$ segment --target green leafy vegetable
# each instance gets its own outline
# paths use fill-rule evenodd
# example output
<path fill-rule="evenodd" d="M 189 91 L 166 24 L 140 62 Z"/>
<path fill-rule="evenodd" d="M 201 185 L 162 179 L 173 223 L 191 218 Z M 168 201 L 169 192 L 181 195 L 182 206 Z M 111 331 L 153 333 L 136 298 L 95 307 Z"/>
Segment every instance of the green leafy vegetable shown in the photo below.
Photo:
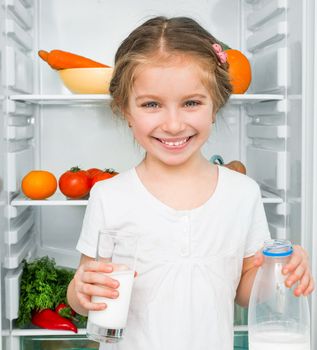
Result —
<path fill-rule="evenodd" d="M 61 303 L 67 303 L 66 296 L 68 284 L 74 276 L 74 272 L 75 271 L 63 268 L 57 268 L 56 265 L 55 260 L 48 257 L 42 257 L 29 263 L 23 260 L 23 271 L 21 280 L 20 293 L 19 316 L 17 320 L 17 325 L 22 328 L 31 322 L 32 312 L 44 309 L 55 309 L 56 306 Z"/>

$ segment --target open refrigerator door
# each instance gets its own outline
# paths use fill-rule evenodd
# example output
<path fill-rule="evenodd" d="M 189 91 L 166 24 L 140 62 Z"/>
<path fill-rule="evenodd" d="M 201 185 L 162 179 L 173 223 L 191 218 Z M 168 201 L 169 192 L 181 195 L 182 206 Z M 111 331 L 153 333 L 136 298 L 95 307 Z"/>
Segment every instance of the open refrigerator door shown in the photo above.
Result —
<path fill-rule="evenodd" d="M 317 258 L 312 248 L 317 239 L 312 234 L 316 229 L 317 174 L 316 145 L 317 130 L 313 115 L 316 111 L 316 43 L 314 22 L 317 18 L 314 1 L 276 0 L 204 1 L 141 1 L 71 0 L 67 2 L 60 0 L 2 0 L 0 10 L 3 27 L 1 34 L 1 116 L 0 133 L 1 153 L 0 184 L 1 272 L 1 323 L 3 349 L 61 349 L 87 346 L 84 329 L 80 329 L 78 336 L 70 336 L 67 332 L 32 328 L 18 329 L 15 324 L 19 310 L 19 288 L 22 271 L 22 261 L 44 256 L 54 258 L 59 266 L 76 268 L 79 256 L 75 249 L 87 200 L 67 200 L 60 192 L 47 200 L 29 200 L 22 195 L 20 186 L 23 176 L 33 169 L 46 169 L 59 176 L 72 166 L 114 168 L 120 172 L 133 166 L 142 158 L 142 151 L 136 148 L 127 127 L 115 121 L 109 109 L 109 95 L 73 95 L 63 86 L 57 74 L 37 58 L 37 50 L 60 49 L 86 55 L 102 62 L 112 65 L 116 48 L 127 34 L 146 19 L 155 15 L 188 16 L 196 19 L 220 40 L 244 52 L 251 62 L 253 75 L 252 85 L 246 94 L 232 96 L 228 105 L 218 116 L 218 121 L 211 139 L 203 150 L 207 158 L 219 153 L 227 160 L 238 159 L 246 164 L 248 174 L 260 184 L 271 233 L 274 238 L 286 238 L 304 246 L 311 253 L 316 278 Z M 235 323 L 235 349 L 247 349 L 247 312 L 236 306 Z M 312 329 L 316 328 L 317 304 L 312 296 Z M 313 333 L 313 349 L 317 349 L 317 342 Z"/>
<path fill-rule="evenodd" d="M 2 349 L 4 344 L 5 334 L 8 334 L 9 328 L 9 322 L 1 315 L 4 315 L 5 302 L 4 291 L 4 277 L 6 272 L 3 266 L 3 259 L 5 250 L 3 243 L 3 234 L 7 229 L 7 221 L 5 218 L 5 209 L 7 205 L 8 201 L 6 195 L 4 180 L 5 176 L 5 169 L 6 149 L 4 136 L 5 132 L 4 113 L 5 89 L 5 84 L 3 84 L 3 76 L 4 72 L 3 61 L 3 56 L 5 44 L 5 36 L 2 30 L 0 33 L 0 165 L 0 232 L 1 236 L 0 253 L 0 260 L 1 264 L 0 271 L 0 284 L 1 288 L 0 301 L 0 315 L 1 313 L 0 324 L 1 336 L 0 349 Z M 0 23 L 4 23 L 5 14 L 4 9 L 1 5 L 0 7 Z"/>

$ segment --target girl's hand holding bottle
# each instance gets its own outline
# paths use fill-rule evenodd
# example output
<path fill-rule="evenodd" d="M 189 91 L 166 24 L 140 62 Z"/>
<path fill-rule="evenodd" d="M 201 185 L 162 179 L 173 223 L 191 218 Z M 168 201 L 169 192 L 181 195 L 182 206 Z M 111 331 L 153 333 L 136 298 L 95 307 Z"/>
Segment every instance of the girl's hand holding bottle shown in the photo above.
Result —
<path fill-rule="evenodd" d="M 117 289 L 119 286 L 119 282 L 107 275 L 113 271 L 113 267 L 111 263 L 105 263 L 101 261 L 95 261 L 93 259 L 81 265 L 77 270 L 74 277 L 74 288 L 79 302 L 82 307 L 87 310 L 92 310 L 96 311 L 105 309 L 108 306 L 104 303 L 95 303 L 91 302 L 91 296 L 99 296 L 114 299 L 118 297 L 119 293 Z"/>
<path fill-rule="evenodd" d="M 288 264 L 283 267 L 282 273 L 288 277 L 285 280 L 285 285 L 290 288 L 297 283 L 299 283 L 294 290 L 294 296 L 306 296 L 310 294 L 314 289 L 314 281 L 310 270 L 308 254 L 302 247 L 298 245 L 293 245 L 293 253 L 291 259 Z M 259 267 L 264 263 L 264 257 L 260 250 L 255 254 L 254 261 L 254 266 Z"/>

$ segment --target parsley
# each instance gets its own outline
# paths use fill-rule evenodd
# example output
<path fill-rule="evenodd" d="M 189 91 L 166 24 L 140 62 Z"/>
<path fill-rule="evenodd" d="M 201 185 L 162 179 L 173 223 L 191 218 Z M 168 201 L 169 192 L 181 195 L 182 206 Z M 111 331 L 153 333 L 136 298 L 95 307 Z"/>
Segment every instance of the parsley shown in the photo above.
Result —
<path fill-rule="evenodd" d="M 23 263 L 23 269 L 20 288 L 19 316 L 17 320 L 17 325 L 22 328 L 31 322 L 32 311 L 46 309 L 46 308 L 53 309 L 60 303 L 67 303 L 66 296 L 68 284 L 74 276 L 74 272 L 75 271 L 63 268 L 57 268 L 54 259 L 50 259 L 49 257 L 41 257 L 29 263 L 24 260 Z"/>

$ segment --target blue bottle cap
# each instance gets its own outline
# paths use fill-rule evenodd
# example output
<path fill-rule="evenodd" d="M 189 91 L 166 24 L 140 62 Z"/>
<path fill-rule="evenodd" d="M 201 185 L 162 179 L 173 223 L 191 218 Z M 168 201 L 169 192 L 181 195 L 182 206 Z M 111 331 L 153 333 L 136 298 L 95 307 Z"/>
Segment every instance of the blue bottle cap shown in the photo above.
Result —
<path fill-rule="evenodd" d="M 263 255 L 273 257 L 285 257 L 291 255 L 293 252 L 293 248 L 291 242 L 287 240 L 279 239 L 272 239 L 274 240 L 269 240 L 264 242 L 264 246 L 263 251 L 262 250 Z"/>

